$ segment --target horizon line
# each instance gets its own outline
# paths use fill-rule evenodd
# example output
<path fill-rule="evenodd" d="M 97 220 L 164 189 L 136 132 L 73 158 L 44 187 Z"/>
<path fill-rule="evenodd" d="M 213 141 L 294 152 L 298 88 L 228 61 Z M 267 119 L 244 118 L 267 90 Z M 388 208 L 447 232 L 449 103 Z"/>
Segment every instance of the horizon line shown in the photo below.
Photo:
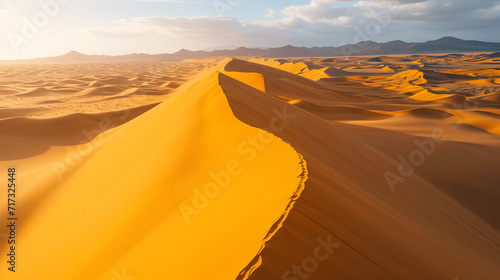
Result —
<path fill-rule="evenodd" d="M 379 42 L 371 40 L 360 41 L 355 43 L 350 43 L 337 46 L 313 46 L 309 47 L 303 46 L 297 46 L 289 44 L 276 47 L 252 47 L 242 46 L 231 48 L 218 47 L 201 49 L 194 50 L 190 49 L 182 48 L 174 52 L 151 53 L 141 52 L 137 52 L 122 54 L 87 54 L 75 49 L 69 51 L 59 55 L 42 57 L 7 59 L 0 59 L 0 61 L 19 61 L 43 59 L 58 58 L 73 53 L 75 53 L 86 56 L 117 57 L 121 57 L 135 55 L 146 55 L 150 56 L 161 55 L 174 55 L 182 51 L 195 52 L 203 52 L 210 53 L 218 51 L 232 51 L 243 48 L 254 50 L 263 50 L 278 49 L 286 47 L 292 47 L 301 49 L 303 48 L 307 49 L 320 48 L 341 48 L 345 46 L 353 46 L 363 43 L 369 43 L 384 44 L 394 42 L 403 42 L 409 44 L 419 44 L 446 39 L 455 39 L 466 42 L 474 42 L 485 43 L 500 44 L 499 42 L 472 40 L 463 39 L 452 36 L 444 36 L 436 39 L 418 42 L 409 42 L 398 39 L 387 41 L 383 41 Z M 483 51 L 479 50 L 477 51 L 462 51 L 467 53 L 478 52 L 493 52 L 491 51 Z M 395 54 L 406 55 L 404 53 L 393 53 Z M 363 57 L 363 54 L 359 55 Z M 372 55 L 378 55 L 377 53 Z M 385 55 L 384 53 L 379 55 Z"/>

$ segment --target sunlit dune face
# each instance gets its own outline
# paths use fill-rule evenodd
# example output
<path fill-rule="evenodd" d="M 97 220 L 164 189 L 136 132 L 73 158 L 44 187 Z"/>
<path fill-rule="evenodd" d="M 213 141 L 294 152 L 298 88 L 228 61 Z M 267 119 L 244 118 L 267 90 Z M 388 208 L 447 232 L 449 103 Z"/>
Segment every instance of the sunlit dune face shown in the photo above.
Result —
<path fill-rule="evenodd" d="M 45 84 L 46 90 L 33 90 L 15 95 L 20 100 L 51 100 L 55 87 L 80 88 L 86 84 L 92 90 L 57 92 L 57 95 L 72 95 L 74 102 L 94 106 L 94 112 L 59 116 L 58 106 L 45 108 L 45 118 L 7 118 L 0 124 L 10 128 L 12 121 L 25 126 L 34 121 L 52 133 L 40 135 L 48 150 L 33 149 L 31 156 L 24 153 L 27 147 L 18 145 L 18 160 L 8 160 L 12 164 L 32 169 L 19 174 L 18 182 L 30 190 L 23 200 L 18 202 L 25 225 L 18 235 L 25 245 L 16 249 L 17 254 L 27 256 L 22 258 L 29 270 L 18 269 L 14 278 L 61 279 L 108 279 L 126 267 L 128 272 L 140 278 L 197 279 L 235 279 L 262 249 L 279 228 L 302 190 L 307 176 L 306 165 L 301 156 L 288 144 L 268 132 L 248 125 L 235 118 L 218 83 L 219 71 L 213 69 L 203 72 L 182 86 L 161 104 L 120 126 L 115 126 L 137 114 L 133 109 L 139 104 L 129 104 L 131 109 L 114 111 L 116 103 L 94 101 L 117 98 L 132 101 L 140 92 L 119 89 L 128 83 L 142 83 L 144 90 L 152 94 L 156 84 L 158 92 L 169 93 L 163 86 L 168 81 L 182 82 L 180 71 L 204 66 L 196 64 L 163 66 L 161 71 L 143 63 L 139 68 L 129 65 L 127 70 L 136 72 L 127 79 L 122 75 L 106 76 L 107 65 L 89 65 L 92 74 L 73 71 L 74 75 L 53 85 Z M 83 137 L 95 137 L 82 144 L 68 134 L 78 137 L 79 132 Z M 53 66 L 40 66 L 37 71 L 54 71 Z M 6 139 L 12 140 L 27 131 L 20 130 Z M 32 181 L 26 175 L 31 173 L 44 180 Z M 49 268 L 58 263 L 67 263 L 57 271 Z M 120 158 L 121 166 L 109 164 L 111 159 Z M 167 75 L 169 67 L 175 68 L 178 75 Z M 1 273 L 5 279 L 13 277 L 2 269 Z M 39 242 L 47 234 L 53 237 L 45 242 Z M 73 243 L 76 239 L 84 240 L 79 247 Z M 35 86 L 44 80 L 24 83 Z M 81 132 L 66 126 L 81 126 Z M 143 224 L 133 230 L 130 224 Z M 218 242 L 220 246 L 223 250 L 213 250 Z M 37 168 L 35 162 L 44 166 L 43 170 Z M 95 192 L 104 192 L 96 199 Z M 108 113 L 95 114 L 98 109 Z M 73 265 L 65 262 L 73 258 Z M 31 132 L 37 134 L 35 126 Z M 66 110 L 72 106 L 66 103 Z M 90 127 L 94 121 L 97 127 Z M 221 217 L 228 223 L 221 223 Z"/>
<path fill-rule="evenodd" d="M 23 186 L 23 196 L 16 202 L 23 225 L 15 235 L 24 242 L 15 249 L 22 263 L 15 275 L 0 269 L 5 279 L 108 279 L 122 275 L 152 279 L 276 279 L 306 275 L 326 279 L 349 275 L 394 275 L 403 280 L 414 274 L 426 280 L 438 275 L 480 275 L 481 279 L 493 279 L 497 273 L 493 257 L 499 249 L 483 240 L 498 239 L 495 198 L 499 148 L 498 71 L 491 67 L 494 58 L 481 54 L 454 58 L 427 56 L 414 57 L 380 58 L 287 59 L 283 60 L 191 59 L 178 63 L 154 61 L 7 65 L 2 68 L 0 127 L 3 133 L 0 144 L 10 149 L 0 155 L 0 163 L 18 167 L 17 182 Z M 486 260 L 480 265 L 467 259 L 471 256 Z M 50 269 L 57 263 L 66 263 L 60 270 Z M 477 226 L 463 228 L 463 219 Z M 441 61 L 446 68 L 434 68 Z M 414 269 L 415 263 L 427 270 Z M 451 260 L 443 267 L 442 259 Z"/>

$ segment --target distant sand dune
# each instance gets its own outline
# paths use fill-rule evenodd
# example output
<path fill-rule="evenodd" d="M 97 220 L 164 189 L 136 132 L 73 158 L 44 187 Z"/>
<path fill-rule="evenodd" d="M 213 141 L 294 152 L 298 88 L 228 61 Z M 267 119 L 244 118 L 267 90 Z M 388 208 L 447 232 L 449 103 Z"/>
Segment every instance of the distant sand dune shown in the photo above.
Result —
<path fill-rule="evenodd" d="M 314 248 L 315 237 L 333 235 L 336 241 L 346 245 L 314 274 L 315 279 L 323 279 L 348 275 L 357 279 L 373 279 L 373 275 L 379 275 L 376 279 L 431 279 L 457 274 L 472 279 L 476 278 L 495 279 L 495 261 L 498 250 L 499 234 L 465 209 L 456 204 L 436 188 L 417 176 L 406 181 L 398 191 L 399 195 L 389 195 L 390 191 L 381 174 L 396 167 L 390 160 L 351 138 L 333 125 L 326 124 L 320 119 L 297 109 L 291 105 L 279 105 L 282 101 L 251 93 L 252 89 L 227 78 L 220 80 L 236 116 L 246 122 L 264 128 L 273 108 L 287 106 L 290 113 L 298 116 L 287 129 L 278 135 L 293 145 L 304 157 L 308 163 L 309 179 L 303 194 L 290 214 L 281 231 L 270 241 L 271 246 L 261 254 L 262 263 L 249 279 L 278 279 L 295 264 L 299 263 L 311 254 L 308 248 Z M 493 186 L 488 184 L 496 181 L 497 175 L 490 173 L 484 180 L 486 189 L 492 191 Z M 440 112 L 416 110 L 413 117 L 434 116 Z M 456 220 L 465 218 L 476 227 L 465 229 Z M 226 65 L 226 70 L 237 70 L 242 62 L 234 61 Z M 451 234 L 439 236 L 430 234 L 436 228 L 445 229 Z M 486 256 L 487 262 L 480 263 L 473 261 L 472 255 Z M 281 94 L 294 98 L 298 94 L 286 88 Z M 261 68 L 259 72 L 265 76 L 274 75 L 271 70 Z M 384 244 L 382 252 L 370 244 Z M 467 244 L 471 238 L 480 242 L 472 246 Z M 305 137 L 315 135 L 314 131 L 321 131 L 322 137 Z M 300 244 L 289 247 L 293 240 L 301 240 Z M 427 271 L 412 268 L 416 265 L 420 267 L 429 267 Z M 402 221 L 420 221 L 410 226 Z M 262 112 L 267 112 L 267 117 L 262 117 Z M 387 207 L 395 207 L 387 213 Z M 412 243 L 406 243 L 410 235 Z M 413 227 L 421 228 L 417 233 Z M 367 164 L 368 160 L 377 164 Z M 429 210 L 436 207 L 442 210 Z M 402 216 L 395 218 L 394 213 Z M 395 231 L 386 231 L 392 227 Z M 459 252 L 468 252 L 461 256 Z M 349 174 L 348 178 L 341 174 Z M 375 223 L 366 224 L 370 220 Z M 356 237 L 350 233 L 356 232 Z"/>
<path fill-rule="evenodd" d="M 29 216 L 24 217 L 25 226 L 19 237 L 25 243 L 18 251 L 29 270 L 20 270 L 15 277 L 45 279 L 109 279 L 111 270 L 125 267 L 138 278 L 153 279 L 236 279 L 242 269 L 265 247 L 265 241 L 273 236 L 302 190 L 307 176 L 306 164 L 292 147 L 275 136 L 241 122 L 234 117 L 218 83 L 218 73 L 213 70 L 187 84 L 174 96 L 121 128 L 107 134 L 106 138 L 60 187 L 41 186 L 48 195 Z M 249 142 L 260 138 L 259 156 L 255 158 Z M 74 260 L 56 270 L 50 268 L 68 259 Z M 0 273 L 4 279 L 15 279 L 3 269 Z M 39 238 L 46 234 L 53 236 L 44 243 L 39 242 Z M 206 199 L 205 206 L 197 206 L 198 199 Z M 78 236 L 83 237 L 78 243 L 73 242 Z M 213 227 L 223 219 L 224 225 Z M 110 165 L 110 158 L 119 160 Z M 199 192 L 203 192 L 205 198 L 199 198 Z M 97 228 L 100 234 L 91 234 Z"/>
<path fill-rule="evenodd" d="M 333 58 L 233 59 L 227 58 L 191 59 L 178 63 L 154 61 L 107 64 L 4 65 L 0 70 L 0 147 L 6 147 L 0 154 L 1 169 L 18 168 L 19 200 L 19 271 L 12 275 L 5 267 L 7 254 L 0 255 L 0 279 L 55 279 L 110 280 L 124 273 L 136 279 L 224 279 L 247 280 L 290 279 L 445 279 L 496 280 L 500 274 L 500 187 L 500 86 L 500 71 L 495 64 L 495 54 L 448 54 Z M 0 181 L 7 182 L 6 173 L 0 173 Z M 1 207 L 7 208 L 4 191 Z M 0 212 L 0 218 L 5 220 L 7 212 Z M 3 242 L 2 253 L 8 249 Z"/>
<path fill-rule="evenodd" d="M 0 145 L 6 147 L 11 147 L 0 154 L 0 161 L 21 159 L 35 156 L 44 152 L 51 146 L 71 146 L 79 144 L 84 144 L 93 140 L 93 137 L 97 136 L 114 126 L 118 126 L 127 122 L 156 106 L 156 104 L 152 104 L 131 109 L 97 114 L 75 114 L 57 117 L 42 119 L 37 119 L 21 117 L 16 117 L 0 120 L 0 131 L 9 131 L 9 134 L 3 136 L 0 140 Z M 106 120 L 106 129 L 102 129 L 102 120 Z M 95 130 L 100 131 L 97 135 L 90 132 Z M 91 134 L 91 138 L 86 136 Z"/>

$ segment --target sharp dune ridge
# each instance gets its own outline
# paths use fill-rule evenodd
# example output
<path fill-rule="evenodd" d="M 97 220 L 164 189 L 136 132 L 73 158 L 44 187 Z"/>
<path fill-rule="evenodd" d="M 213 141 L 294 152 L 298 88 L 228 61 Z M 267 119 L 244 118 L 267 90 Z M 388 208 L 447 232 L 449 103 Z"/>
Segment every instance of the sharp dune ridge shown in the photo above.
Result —
<path fill-rule="evenodd" d="M 23 177 L 19 178 L 31 191 L 20 206 L 24 211 L 25 230 L 19 233 L 24 245 L 18 250 L 29 270 L 19 270 L 15 276 L 1 271 L 3 279 L 33 278 L 42 279 L 108 279 L 113 268 L 127 267 L 136 276 L 151 279 L 236 279 L 242 270 L 263 247 L 263 243 L 276 232 L 302 190 L 307 173 L 304 161 L 287 143 L 264 131 L 248 126 L 234 118 L 218 84 L 218 72 L 210 70 L 185 85 L 168 100 L 122 126 L 107 131 L 103 137 L 78 165 L 73 167 L 70 175 L 55 188 L 53 181 L 41 183 L 29 182 Z M 238 149 L 250 149 L 240 145 L 260 138 L 259 157 L 248 158 L 246 152 L 238 153 Z M 78 260 L 57 270 L 50 268 L 67 258 Z M 206 205 L 200 206 L 195 203 L 200 190 L 205 193 Z M 46 168 L 33 172 L 32 176 L 50 176 L 51 168 Z M 120 165 L 108 166 L 108 158 L 121 158 Z M 227 225 L 216 228 L 212 224 L 221 219 L 229 221 Z M 78 246 L 72 242 L 83 232 L 88 232 Z M 43 193 L 44 200 L 32 205 L 29 200 L 35 200 L 37 194 Z M 47 234 L 53 236 L 52 240 L 40 244 L 40 238 Z M 179 150 L 179 143 L 194 141 L 188 148 Z M 163 261 L 171 258 L 172 254 L 177 256 L 167 267 Z M 191 244 L 191 251 L 177 244 Z M 213 249 L 218 242 L 223 250 Z M 197 254 L 203 254 L 206 258 L 197 259 Z M 185 125 L 176 126 L 183 118 Z M 106 176 L 94 176 L 96 172 Z"/>
<path fill-rule="evenodd" d="M 0 69 L 7 78 L 0 83 L 0 145 L 10 149 L 0 154 L 1 168 L 16 166 L 23 195 L 19 202 L 19 267 L 16 275 L 0 269 L 1 279 L 111 279 L 122 272 L 136 279 L 407 279 L 496 279 L 500 273 L 500 223 L 499 190 L 500 140 L 499 66 L 493 54 L 451 55 L 438 56 L 360 57 L 349 58 L 248 59 L 226 58 L 219 60 L 191 59 L 177 63 L 128 62 L 121 64 L 95 64 L 10 65 Z"/>
<path fill-rule="evenodd" d="M 305 184 L 308 178 L 308 174 L 307 165 L 302 156 L 299 154 L 300 159 L 300 163 L 302 167 L 302 172 L 299 176 L 300 178 L 300 182 L 298 187 L 295 193 L 292 197 L 287 207 L 279 219 L 275 223 L 262 242 L 261 248 L 258 254 L 254 258 L 240 273 L 237 279 L 242 280 L 248 279 L 254 271 L 256 269 L 262 264 L 262 259 L 260 255 L 265 248 L 266 242 L 270 241 L 273 237 L 283 225 L 284 221 L 286 220 L 296 201 L 299 199 L 302 192 L 304 190 Z"/>
<path fill-rule="evenodd" d="M 348 246 L 352 246 L 345 257 L 338 256 L 313 275 L 319 279 L 336 276 L 348 279 L 373 279 L 374 275 L 380 275 L 380 279 L 430 279 L 434 277 L 445 277 L 453 273 L 475 277 L 479 275 L 485 279 L 495 279 L 494 264 L 498 254 L 498 233 L 466 210 L 455 204 L 446 195 L 417 176 L 413 177 L 402 185 L 403 189 L 397 191 L 403 197 L 388 197 L 382 194 L 391 192 L 383 178 L 383 170 L 396 170 L 396 165 L 356 140 L 348 136 L 343 132 L 310 115 L 306 115 L 291 106 L 289 111 L 309 120 L 303 123 L 304 127 L 300 129 L 292 123 L 294 127 L 281 134 L 276 134 L 289 142 L 302 154 L 308 163 L 309 179 L 304 192 L 285 223 L 284 230 L 279 232 L 270 242 L 269 250 L 263 252 L 262 263 L 250 279 L 273 279 L 278 278 L 295 264 L 308 257 L 308 248 L 314 248 L 313 244 L 296 245 L 292 248 L 285 246 L 296 240 L 307 240 L 314 243 L 315 237 L 333 235 L 340 241 L 349 240 Z M 388 213 L 416 216 L 398 217 L 403 221 L 420 221 L 420 231 L 429 232 L 434 227 L 441 227 L 442 223 L 454 228 L 453 235 L 458 236 L 463 235 L 464 240 L 451 242 L 463 246 L 472 237 L 457 224 L 453 227 L 450 222 L 469 215 L 470 222 L 481 228 L 474 235 L 482 236 L 484 231 L 489 233 L 481 237 L 486 243 L 483 249 L 489 252 L 491 263 L 481 268 L 481 263 L 465 261 L 465 256 L 459 257 L 450 251 L 451 248 L 445 249 L 448 237 L 444 239 L 434 239 L 431 244 L 428 236 L 422 240 L 421 257 L 415 256 L 415 243 L 411 245 L 403 245 L 408 239 L 402 238 L 401 243 L 397 244 L 406 222 L 397 226 L 399 222 L 393 221 L 387 215 L 384 219 L 377 215 L 385 216 L 384 212 L 397 204 L 401 205 Z M 248 94 L 251 88 L 243 89 L 243 85 L 238 85 L 225 78 L 222 84 L 237 117 L 248 123 L 262 127 L 266 118 L 261 115 L 264 110 L 282 101 L 266 96 L 257 97 L 258 93 Z M 257 71 L 270 80 L 274 77 L 281 79 L 284 74 L 270 68 L 260 68 L 243 61 L 233 61 L 226 66 L 226 70 Z M 375 237 L 367 234 L 386 228 L 394 228 L 394 236 L 385 231 L 383 235 L 387 240 L 382 239 L 374 241 Z M 435 207 L 442 208 L 436 212 L 443 211 L 442 207 L 449 209 L 455 209 L 456 213 L 445 211 L 451 216 L 438 218 L 436 213 L 428 210 Z M 412 206 L 414 202 L 410 197 L 429 198 L 425 203 L 430 203 L 435 206 Z M 363 224 L 364 219 L 371 219 L 385 225 L 369 226 L 365 229 L 353 228 Z M 379 244 L 384 243 L 384 248 L 396 246 L 394 252 L 383 250 L 384 254 L 368 244 Z M 322 137 L 307 140 L 297 135 L 312 135 L 313 131 L 322 131 Z M 421 265 L 430 269 L 429 271 L 415 270 L 410 267 L 421 261 Z M 360 205 L 358 199 L 366 195 L 374 201 Z M 400 254 L 408 256 L 413 255 L 415 259 L 408 258 L 406 266 L 399 257 L 394 257 Z M 358 198 L 351 198 L 353 202 L 347 202 L 351 196 L 355 185 L 360 186 L 356 189 Z M 322 201 L 322 198 L 331 198 L 342 206 L 332 206 L 328 200 Z M 322 212 L 325 219 L 333 219 L 332 222 L 317 222 Z M 325 188 L 343 198 L 325 195 Z M 381 204 L 379 210 L 369 207 L 370 203 Z M 330 149 L 326 147 L 342 147 L 342 155 L 336 155 L 341 151 L 337 148 Z M 417 234 L 413 229 L 408 229 L 407 235 Z M 455 267 L 454 263 L 463 261 L 461 268 Z M 356 263 L 363 266 L 357 268 L 351 260 L 356 258 Z M 311 128 L 313 122 L 324 128 Z M 473 253 L 477 248 L 461 249 Z M 412 242 L 418 242 L 420 237 L 411 237 Z M 436 248 L 437 244 L 444 246 L 441 251 Z M 448 271 L 447 267 L 457 270 L 454 272 Z M 348 179 L 340 174 L 350 174 Z M 297 230 L 306 226 L 307 231 Z M 359 237 L 353 239 L 353 231 Z M 378 164 L 367 164 L 370 160 Z M 336 188 L 333 181 L 339 181 Z M 491 178 L 491 183 L 499 181 Z M 337 170 L 327 169 L 334 166 Z M 388 166 L 381 166 L 384 161 Z M 370 178 L 370 171 L 375 175 Z M 292 249 L 296 254 L 290 254 Z M 327 138 L 330 142 L 324 143 Z M 365 218 L 374 214 L 371 218 Z M 309 218 L 310 222 L 305 226 Z"/>

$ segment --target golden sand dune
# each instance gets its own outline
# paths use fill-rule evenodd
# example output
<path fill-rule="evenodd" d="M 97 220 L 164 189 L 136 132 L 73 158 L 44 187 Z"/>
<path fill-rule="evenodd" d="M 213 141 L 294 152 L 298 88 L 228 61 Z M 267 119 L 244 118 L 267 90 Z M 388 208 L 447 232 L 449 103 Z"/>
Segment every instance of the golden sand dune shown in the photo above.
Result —
<path fill-rule="evenodd" d="M 267 119 L 271 117 L 273 108 L 287 106 L 288 113 L 296 118 L 281 132 L 272 131 L 296 148 L 308 162 L 309 178 L 303 193 L 292 210 L 281 231 L 271 240 L 261 256 L 263 262 L 250 279 L 290 279 L 308 275 L 314 271 L 313 279 L 438 279 L 460 275 L 468 279 L 494 279 L 498 273 L 499 234 L 493 227 L 500 228 L 494 213 L 499 210 L 494 201 L 481 194 L 474 198 L 464 196 L 467 188 L 474 187 L 481 192 L 498 195 L 496 184 L 500 179 L 492 167 L 498 165 L 499 138 L 492 135 L 491 147 L 485 147 L 477 150 L 475 155 L 468 155 L 467 160 L 478 164 L 487 158 L 478 169 L 459 165 L 459 161 L 454 162 L 454 167 L 434 166 L 448 157 L 457 158 L 460 153 L 455 150 L 457 146 L 470 151 L 478 149 L 471 145 L 453 141 L 450 146 L 446 143 L 433 158 L 427 159 L 433 167 L 432 171 L 428 168 L 404 180 L 397 189 L 391 189 L 383 174 L 387 172 L 398 174 L 397 153 L 409 148 L 394 149 L 390 138 L 382 142 L 378 139 L 396 132 L 366 129 L 334 122 L 327 123 L 319 117 L 324 117 L 325 109 L 308 106 L 309 113 L 297 108 L 302 102 L 291 105 L 258 92 L 252 88 L 226 77 L 220 81 L 237 117 L 250 124 L 265 128 Z M 340 247 L 333 249 L 327 261 L 317 264 L 308 261 L 318 243 L 317 237 L 329 238 Z M 259 68 L 241 61 L 233 61 L 226 66 L 227 71 L 255 71 L 266 77 L 279 77 L 284 75 L 269 68 Z M 410 116 L 424 123 L 423 119 L 435 119 L 439 111 L 430 109 L 415 109 Z M 309 88 L 308 95 L 322 96 L 327 103 L 331 98 L 321 93 L 326 88 L 319 82 L 315 91 Z M 407 138 L 403 142 L 419 141 L 431 147 L 430 142 L 433 138 L 423 138 L 405 134 Z M 296 98 L 302 90 L 296 86 L 294 90 L 288 88 L 280 94 Z M 427 125 L 429 133 L 440 126 Z M 377 124 L 377 121 L 363 121 L 362 125 Z M 469 209 L 456 203 L 453 198 L 465 203 Z M 443 112 L 442 125 L 449 114 Z M 366 131 L 370 136 L 361 135 L 358 131 Z M 430 104 L 426 106 L 438 107 L 442 104 Z M 405 106 L 415 106 L 412 100 Z M 295 240 L 302 241 L 291 247 Z M 437 176 L 427 176 L 431 171 Z M 490 221 L 489 226 L 481 218 Z M 481 216 L 473 215 L 470 209 Z M 386 149 L 398 151 L 388 153 Z M 481 182 L 470 182 L 480 178 Z M 348 135 L 355 135 L 360 141 Z M 475 240 L 473 246 L 469 240 Z M 320 130 L 321 137 L 316 136 Z"/>
<path fill-rule="evenodd" d="M 298 62 L 296 63 L 292 62 L 288 62 L 280 63 L 281 62 L 276 60 L 270 59 L 251 59 L 250 62 L 251 62 L 268 66 L 282 70 L 288 72 L 299 75 L 306 78 L 316 81 L 323 78 L 327 78 L 331 77 L 325 72 L 330 68 L 328 67 L 317 69 L 309 69 L 308 65 L 302 62 Z"/>
<path fill-rule="evenodd" d="M 17 203 L 19 221 L 16 274 L 7 271 L 7 254 L 0 255 L 0 279 L 258 279 L 496 279 L 500 273 L 500 188 L 500 110 L 499 88 L 495 82 L 500 76 L 487 55 L 423 56 L 360 58 L 252 60 L 225 59 L 215 66 L 216 59 L 191 60 L 176 64 L 156 63 L 12 66 L 3 69 L 6 78 L 0 86 L 0 146 L 10 148 L 0 155 L 1 168 L 16 167 L 20 196 Z M 457 65 L 435 67 L 444 62 Z M 1 252 L 9 251 L 4 241 Z M 0 219 L 6 219 L 6 212 L 0 212 Z M 0 180 L 8 181 L 3 172 Z"/>
<path fill-rule="evenodd" d="M 217 81 L 218 73 L 213 70 L 187 84 L 168 100 L 122 127 L 108 131 L 104 137 L 64 181 L 57 185 L 52 181 L 36 183 L 21 175 L 18 180 L 28 192 L 21 202 L 17 202 L 24 228 L 18 233 L 23 245 L 18 248 L 19 262 L 30 269 L 19 269 L 15 275 L 6 270 L 1 270 L 2 279 L 110 279 L 112 270 L 120 271 L 123 266 L 136 277 L 146 279 L 235 279 L 243 268 L 257 255 L 281 224 L 292 204 L 302 190 L 307 172 L 303 159 L 288 144 L 268 133 L 240 122 L 233 115 Z M 53 170 L 44 167 L 31 175 L 43 178 Z M 110 166 L 109 158 L 119 161 Z M 49 122 L 46 127 L 60 127 Z M 75 260 L 61 267 L 69 259 Z M 69 143 L 52 143 L 59 146 Z"/>
<path fill-rule="evenodd" d="M 401 83 L 401 82 L 405 83 L 414 84 L 412 85 L 424 84 L 428 82 L 425 78 L 424 80 L 424 75 L 421 71 L 415 70 L 406 70 L 408 71 L 403 71 L 387 78 L 387 80 L 392 82 L 395 83 Z"/>
<path fill-rule="evenodd" d="M 71 146 L 84 144 L 92 140 L 101 133 L 106 131 L 114 126 L 118 126 L 127 122 L 154 107 L 157 104 L 152 104 L 124 110 L 120 110 L 104 113 L 85 114 L 79 113 L 57 117 L 43 118 L 12 117 L 0 120 L 0 131 L 9 131 L 0 140 L 0 145 L 6 147 L 23 147 L 18 149 L 6 149 L 0 156 L 0 160 L 14 160 L 32 157 L 41 154 L 50 148 L 50 146 Z M 88 138 L 82 140 L 82 134 Z"/>

